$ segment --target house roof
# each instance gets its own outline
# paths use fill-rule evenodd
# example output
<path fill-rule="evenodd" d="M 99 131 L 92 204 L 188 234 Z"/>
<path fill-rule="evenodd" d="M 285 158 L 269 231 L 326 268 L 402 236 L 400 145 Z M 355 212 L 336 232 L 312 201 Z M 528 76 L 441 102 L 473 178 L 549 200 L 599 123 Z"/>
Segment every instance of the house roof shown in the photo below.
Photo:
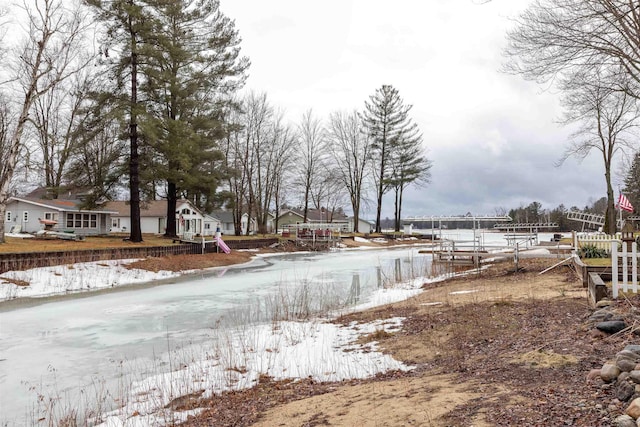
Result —
<path fill-rule="evenodd" d="M 204 214 L 203 217 L 204 217 L 204 221 L 209 222 L 221 222 L 221 219 L 219 218 L 214 214 Z"/>
<path fill-rule="evenodd" d="M 333 214 L 328 210 L 323 208 L 321 209 L 308 209 L 307 216 L 307 220 L 310 222 L 336 222 L 347 221 L 347 216 L 342 212 L 334 212 Z M 280 214 L 280 218 L 289 213 L 296 215 L 302 219 L 304 212 L 302 209 L 289 209 L 284 211 Z"/>
<path fill-rule="evenodd" d="M 141 217 L 167 217 L 167 200 L 153 200 L 149 201 L 140 201 L 140 213 Z M 129 217 L 130 215 L 130 201 L 111 201 L 106 204 L 109 209 L 117 212 L 117 215 L 112 216 Z M 190 208 L 199 212 L 199 211 L 189 200 L 183 199 L 177 200 L 177 207 L 183 204 L 188 204 Z"/>
<path fill-rule="evenodd" d="M 213 211 L 212 214 L 214 216 L 224 223 L 233 223 L 233 213 L 229 211 L 224 211 L 220 210 L 222 211 Z"/>
<path fill-rule="evenodd" d="M 116 214 L 117 212 L 109 208 L 105 205 L 91 209 L 81 209 L 80 207 L 84 201 L 78 200 L 54 199 L 43 199 L 31 197 L 11 197 L 9 201 L 13 200 L 34 205 L 61 212 L 75 212 L 98 213 L 105 213 Z"/>
<path fill-rule="evenodd" d="M 167 200 L 155 200 L 153 201 L 145 201 L 140 203 L 140 211 L 141 217 L 165 217 L 167 210 Z M 114 216 L 129 217 L 130 215 L 130 201 L 109 201 L 106 205 L 109 209 L 119 212 Z"/>

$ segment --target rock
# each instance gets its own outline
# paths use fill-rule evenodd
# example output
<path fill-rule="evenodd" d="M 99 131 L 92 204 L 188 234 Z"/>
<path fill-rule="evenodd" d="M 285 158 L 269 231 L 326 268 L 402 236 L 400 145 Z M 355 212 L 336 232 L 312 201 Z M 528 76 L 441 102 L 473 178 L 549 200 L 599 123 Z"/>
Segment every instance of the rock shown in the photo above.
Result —
<path fill-rule="evenodd" d="M 601 370 L 599 369 L 592 369 L 588 374 L 586 380 L 587 378 L 587 382 L 591 381 L 601 376 Z"/>
<path fill-rule="evenodd" d="M 617 379 L 618 375 L 620 374 L 620 370 L 615 364 L 611 363 L 606 363 L 602 366 L 600 375 L 603 381 L 608 383 L 613 381 Z"/>
<path fill-rule="evenodd" d="M 624 330 L 627 326 L 625 322 L 620 320 L 610 320 L 612 321 L 607 321 L 596 323 L 595 327 L 599 330 L 606 333 L 613 334 Z"/>
<path fill-rule="evenodd" d="M 602 308 L 609 307 L 612 303 L 610 300 L 606 299 L 601 299 L 603 300 L 598 301 L 595 306 L 597 308 Z"/>
<path fill-rule="evenodd" d="M 625 380 L 618 380 L 615 391 L 616 397 L 618 399 L 621 401 L 627 401 L 634 395 L 635 391 L 635 386 L 627 381 Z"/>
<path fill-rule="evenodd" d="M 629 351 L 638 354 L 640 357 L 640 345 L 628 345 L 622 350 L 625 351 Z"/>
<path fill-rule="evenodd" d="M 628 415 L 634 418 L 634 419 L 638 419 L 640 416 L 640 398 L 635 398 L 630 404 L 627 408 L 625 412 Z"/>
<path fill-rule="evenodd" d="M 588 319 L 589 322 L 601 322 L 610 320 L 613 316 L 612 312 L 605 308 L 605 309 L 598 310 L 593 313 Z"/>
<path fill-rule="evenodd" d="M 633 371 L 636 367 L 636 363 L 637 362 L 626 359 L 622 358 L 624 359 L 616 360 L 616 364 L 622 372 L 629 372 Z"/>
<path fill-rule="evenodd" d="M 637 364 L 640 362 L 640 354 L 636 352 L 631 349 L 625 348 L 625 349 L 616 354 L 616 365 L 622 370 L 620 371 L 629 372 L 635 369 Z"/>
<path fill-rule="evenodd" d="M 613 425 L 616 427 L 637 427 L 637 425 L 635 419 L 628 415 L 624 414 L 619 416 L 614 419 Z"/>
<path fill-rule="evenodd" d="M 635 383 L 638 384 L 640 384 L 640 370 L 635 369 L 629 372 L 629 379 Z"/>

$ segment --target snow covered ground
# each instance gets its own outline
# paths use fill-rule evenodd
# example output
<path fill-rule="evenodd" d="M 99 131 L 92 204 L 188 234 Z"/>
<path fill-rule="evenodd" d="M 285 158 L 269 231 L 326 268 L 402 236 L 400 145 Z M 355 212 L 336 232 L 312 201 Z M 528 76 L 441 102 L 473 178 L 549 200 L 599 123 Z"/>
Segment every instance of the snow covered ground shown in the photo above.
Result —
<path fill-rule="evenodd" d="M 207 357 L 188 365 L 182 369 L 157 375 L 135 383 L 130 390 L 127 403 L 122 407 L 102 415 L 101 419 L 103 427 L 171 425 L 198 411 L 174 412 L 166 409 L 171 401 L 180 396 L 196 394 L 206 398 L 227 390 L 238 390 L 248 388 L 257 384 L 261 376 L 267 375 L 276 380 L 306 378 L 311 377 L 317 381 L 336 381 L 358 378 L 367 378 L 388 370 L 411 370 L 411 366 L 405 365 L 378 351 L 375 341 L 362 346 L 354 343 L 360 336 L 383 330 L 389 332 L 397 331 L 401 326 L 403 318 L 392 318 L 364 324 L 352 323 L 346 327 L 324 322 L 280 322 L 276 325 L 261 325 L 243 330 L 227 331 L 219 337 L 220 347 L 214 347 Z"/>
<path fill-rule="evenodd" d="M 134 261 L 132 258 L 127 260 L 117 260 L 90 262 L 67 265 L 35 268 L 22 271 L 11 271 L 0 274 L 0 301 L 24 297 L 42 297 L 82 291 L 95 290 L 133 284 L 149 282 L 176 277 L 181 274 L 168 271 L 153 272 L 139 269 L 127 269 L 126 265 Z M 20 285 L 21 282 L 26 282 L 28 286 Z"/>

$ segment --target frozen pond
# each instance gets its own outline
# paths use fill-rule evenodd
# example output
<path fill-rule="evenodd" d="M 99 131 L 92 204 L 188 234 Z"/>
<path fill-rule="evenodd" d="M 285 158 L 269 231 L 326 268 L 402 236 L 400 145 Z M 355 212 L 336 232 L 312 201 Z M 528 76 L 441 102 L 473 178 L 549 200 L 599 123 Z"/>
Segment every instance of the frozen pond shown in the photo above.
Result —
<path fill-rule="evenodd" d="M 43 300 L 41 304 L 8 309 L 0 306 L 0 425 L 30 425 L 39 394 L 47 402 L 50 397 L 60 397 L 56 404 L 59 408 L 77 400 L 80 389 L 85 394 L 104 394 L 104 387 L 118 387 L 118 379 L 128 377 L 130 371 L 141 377 L 162 371 L 166 353 L 176 348 L 204 348 L 212 330 L 238 323 L 267 322 L 280 302 L 305 296 L 307 309 L 314 312 L 324 310 L 323 304 L 329 302 L 345 305 L 363 302 L 379 287 L 397 280 L 430 275 L 430 256 L 418 253 L 418 247 L 400 249 L 348 251 L 288 255 L 260 258 L 247 265 L 214 270 L 207 273 L 174 280 L 170 283 L 144 287 L 132 286 L 105 293 L 75 295 L 58 300 Z"/>

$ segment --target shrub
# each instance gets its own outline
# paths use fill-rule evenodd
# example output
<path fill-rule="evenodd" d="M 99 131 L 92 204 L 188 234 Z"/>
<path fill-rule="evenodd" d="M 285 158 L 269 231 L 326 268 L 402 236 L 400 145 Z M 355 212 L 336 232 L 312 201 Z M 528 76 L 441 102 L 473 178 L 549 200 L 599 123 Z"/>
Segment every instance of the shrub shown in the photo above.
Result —
<path fill-rule="evenodd" d="M 600 248 L 593 244 L 588 245 L 584 245 L 579 249 L 578 254 L 581 258 L 606 258 L 610 257 L 610 252 L 603 248 Z"/>

